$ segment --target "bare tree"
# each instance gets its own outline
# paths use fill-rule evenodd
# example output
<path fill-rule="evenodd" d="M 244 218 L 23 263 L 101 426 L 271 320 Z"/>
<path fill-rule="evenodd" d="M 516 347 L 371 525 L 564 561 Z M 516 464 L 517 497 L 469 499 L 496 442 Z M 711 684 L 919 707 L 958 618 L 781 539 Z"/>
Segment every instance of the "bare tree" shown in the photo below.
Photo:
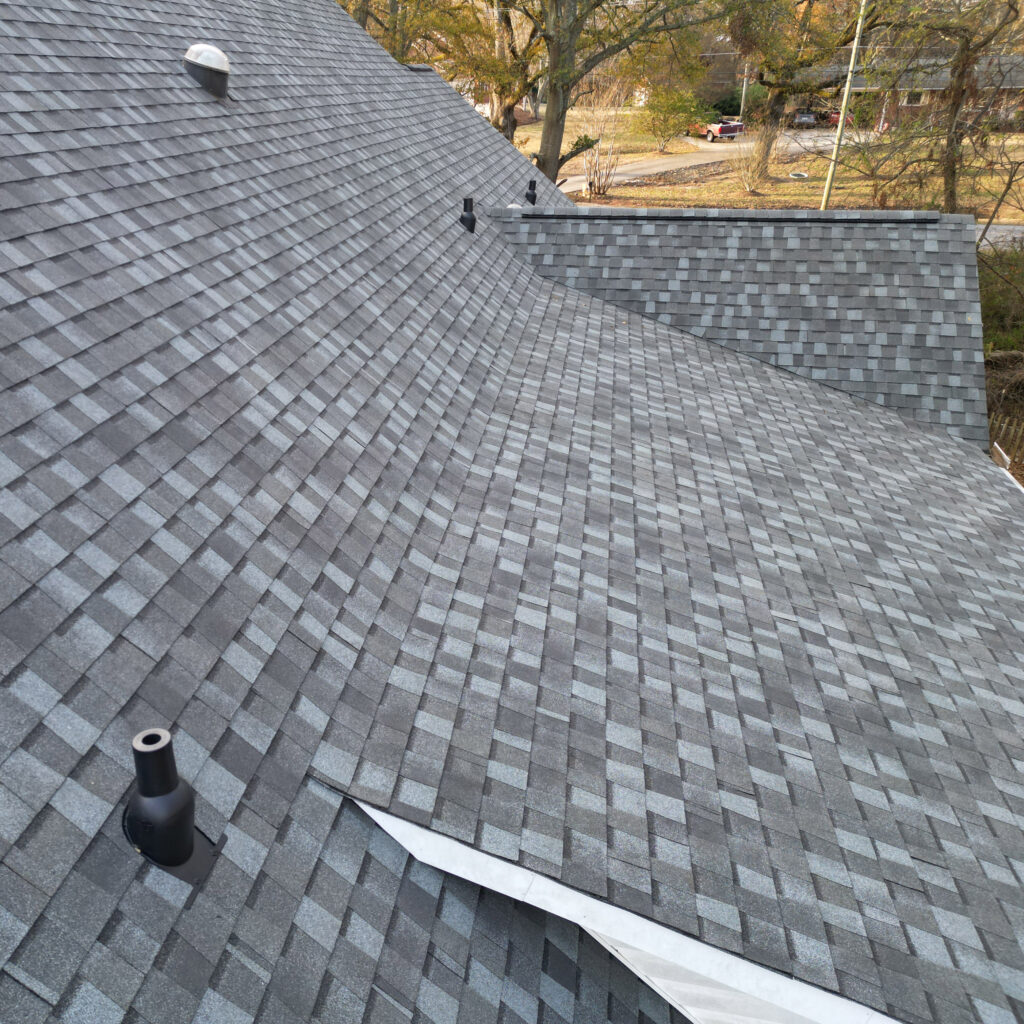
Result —
<path fill-rule="evenodd" d="M 952 213 L 960 209 L 960 181 L 976 159 L 998 105 L 1005 72 L 1001 58 L 1024 43 L 1024 28 L 1021 21 L 1020 0 L 918 0 L 901 8 L 875 40 L 899 56 L 888 61 L 887 73 L 893 88 L 906 87 L 916 74 L 944 84 L 930 110 L 928 128 L 933 140 L 930 156 L 942 178 L 942 210 Z"/>
<path fill-rule="evenodd" d="M 618 145 L 627 87 L 623 82 L 613 77 L 598 78 L 593 75 L 576 107 L 583 113 L 582 124 L 585 137 L 595 140 L 593 145 L 583 152 L 583 168 L 586 181 L 586 192 L 588 196 L 605 196 L 610 189 L 621 156 Z"/>
<path fill-rule="evenodd" d="M 996 145 L 995 152 L 987 155 L 987 167 L 996 173 L 988 177 L 982 177 L 979 184 L 982 192 L 986 193 L 991 204 L 988 216 L 978 239 L 979 252 L 984 246 L 993 223 L 1004 210 L 1011 209 L 1024 214 L 1024 150 L 1014 147 L 1004 135 Z"/>

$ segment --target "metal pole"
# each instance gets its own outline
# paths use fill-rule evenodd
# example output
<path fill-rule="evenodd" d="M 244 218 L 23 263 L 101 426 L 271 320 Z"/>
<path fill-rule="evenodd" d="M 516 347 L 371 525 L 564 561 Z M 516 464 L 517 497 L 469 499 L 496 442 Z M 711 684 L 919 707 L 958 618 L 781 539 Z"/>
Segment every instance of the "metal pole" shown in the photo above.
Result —
<path fill-rule="evenodd" d="M 840 110 L 835 141 L 821 201 L 820 210 L 824 211 L 828 208 L 840 151 L 844 134 L 854 74 L 865 20 L 867 0 L 860 0 L 859 11 L 854 41 L 851 50 L 850 62 Z"/>
<path fill-rule="evenodd" d="M 744 116 L 748 82 L 749 70 L 749 61 L 746 61 L 744 67 L 739 115 L 741 122 Z"/>

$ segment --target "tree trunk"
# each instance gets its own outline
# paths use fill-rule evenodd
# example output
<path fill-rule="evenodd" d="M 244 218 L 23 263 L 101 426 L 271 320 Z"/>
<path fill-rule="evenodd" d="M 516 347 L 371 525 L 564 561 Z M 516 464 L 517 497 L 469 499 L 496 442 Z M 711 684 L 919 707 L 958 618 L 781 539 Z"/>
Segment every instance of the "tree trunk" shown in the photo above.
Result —
<path fill-rule="evenodd" d="M 769 93 L 763 121 L 754 145 L 753 156 L 754 165 L 752 178 L 759 182 L 768 178 L 772 154 L 782 126 L 786 101 L 786 92 L 773 88 Z"/>
<path fill-rule="evenodd" d="M 369 13 L 369 0 L 361 0 L 355 6 L 352 13 L 354 19 L 361 28 L 365 30 L 367 26 Z"/>
<path fill-rule="evenodd" d="M 559 160 L 565 129 L 565 123 L 570 101 L 570 90 L 561 83 L 557 67 L 552 67 L 549 76 L 546 104 L 537 163 L 538 170 L 554 183 L 557 179 L 559 168 Z"/>
<path fill-rule="evenodd" d="M 399 21 L 400 13 L 399 0 L 389 0 L 388 7 L 388 16 L 384 34 L 384 46 L 395 60 L 399 60 Z"/>
<path fill-rule="evenodd" d="M 940 161 L 943 186 L 943 213 L 958 213 L 958 191 L 963 143 L 965 130 L 961 122 L 961 115 L 967 92 L 972 63 L 969 44 L 965 38 L 959 43 L 957 56 L 950 70 L 950 81 L 946 93 L 946 119 L 944 143 Z"/>
<path fill-rule="evenodd" d="M 516 127 L 515 109 L 517 104 L 516 98 L 494 92 L 491 97 L 490 110 L 490 122 L 505 138 L 514 143 Z"/>
<path fill-rule="evenodd" d="M 960 155 L 960 144 L 955 132 L 947 133 L 940 162 L 943 186 L 943 213 L 956 213 L 958 209 L 958 194 Z"/>
<path fill-rule="evenodd" d="M 507 64 L 506 41 L 506 34 L 510 25 L 508 11 L 504 12 L 505 18 L 501 9 L 500 0 L 494 0 L 493 6 L 494 28 L 494 52 L 496 67 L 502 67 Z M 490 123 L 507 137 L 507 124 L 508 116 L 506 99 L 500 87 L 493 87 L 490 100 Z"/>

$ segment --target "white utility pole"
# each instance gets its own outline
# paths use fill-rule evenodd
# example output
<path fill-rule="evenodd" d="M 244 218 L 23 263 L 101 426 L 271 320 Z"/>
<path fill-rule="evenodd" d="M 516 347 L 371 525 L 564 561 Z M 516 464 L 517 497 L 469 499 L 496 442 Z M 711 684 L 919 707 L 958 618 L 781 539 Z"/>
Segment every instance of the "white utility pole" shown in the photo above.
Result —
<path fill-rule="evenodd" d="M 739 114 L 741 122 L 744 116 L 747 92 L 749 73 L 749 60 L 745 62 L 743 75 L 741 95 L 741 100 Z"/>
<path fill-rule="evenodd" d="M 828 206 L 831 194 L 840 150 L 844 134 L 852 86 L 866 13 L 867 0 L 860 0 L 859 12 L 851 54 L 848 72 L 844 90 L 835 141 L 821 201 L 820 210 L 825 211 Z"/>

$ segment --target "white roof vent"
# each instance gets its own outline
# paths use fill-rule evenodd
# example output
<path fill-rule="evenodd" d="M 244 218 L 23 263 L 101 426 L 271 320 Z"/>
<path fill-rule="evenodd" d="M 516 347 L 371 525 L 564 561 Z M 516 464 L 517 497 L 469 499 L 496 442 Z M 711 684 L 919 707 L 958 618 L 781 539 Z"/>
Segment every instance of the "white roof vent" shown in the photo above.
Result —
<path fill-rule="evenodd" d="M 206 90 L 219 98 L 226 98 L 230 65 L 227 56 L 218 48 L 209 44 L 198 43 L 189 47 L 184 58 L 184 66 L 189 75 Z"/>

